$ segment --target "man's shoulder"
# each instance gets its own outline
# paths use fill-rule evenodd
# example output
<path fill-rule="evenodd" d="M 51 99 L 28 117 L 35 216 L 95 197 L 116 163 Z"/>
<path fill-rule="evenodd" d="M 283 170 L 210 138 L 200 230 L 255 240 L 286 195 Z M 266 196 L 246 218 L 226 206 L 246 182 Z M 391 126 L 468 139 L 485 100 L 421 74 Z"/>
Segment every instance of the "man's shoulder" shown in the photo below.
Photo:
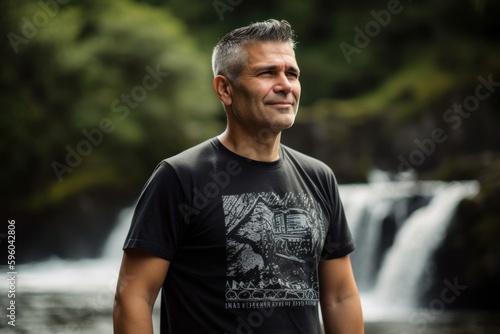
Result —
<path fill-rule="evenodd" d="M 190 166 L 194 167 L 198 165 L 201 161 L 207 161 L 211 155 L 213 155 L 215 151 L 214 148 L 213 138 L 210 138 L 175 155 L 165 159 L 163 161 L 173 167 L 186 167 Z"/>
<path fill-rule="evenodd" d="M 327 173 L 333 173 L 331 169 L 327 164 L 322 161 L 318 159 L 296 150 L 285 145 L 282 145 L 282 149 L 286 156 L 291 162 L 295 164 L 299 164 L 303 168 L 310 169 Z"/>

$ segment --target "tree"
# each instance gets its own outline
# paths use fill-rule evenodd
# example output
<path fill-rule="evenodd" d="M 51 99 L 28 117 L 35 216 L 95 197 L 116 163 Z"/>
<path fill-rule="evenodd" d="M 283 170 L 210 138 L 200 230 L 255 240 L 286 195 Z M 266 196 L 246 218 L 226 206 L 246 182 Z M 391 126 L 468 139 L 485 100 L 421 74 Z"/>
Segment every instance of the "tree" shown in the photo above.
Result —
<path fill-rule="evenodd" d="M 0 115 L 1 144 L 0 149 L 4 163 L 1 177 L 8 190 L 1 193 L 7 212 L 26 218 L 19 228 L 27 228 L 28 221 L 38 221 L 38 226 L 30 226 L 32 232 L 53 225 L 56 217 L 86 198 L 92 203 L 109 201 L 110 205 L 124 206 L 131 198 L 136 196 L 152 170 L 159 161 L 215 133 L 219 106 L 210 86 L 210 61 L 199 52 L 194 41 L 187 35 L 185 26 L 167 10 L 123 0 L 101 2 L 87 1 L 74 3 L 55 1 L 6 2 L 1 28 L 6 37 L 2 59 L 5 68 L 0 76 L 2 101 L 5 109 Z M 89 212 L 86 223 L 91 224 L 98 212 Z"/>

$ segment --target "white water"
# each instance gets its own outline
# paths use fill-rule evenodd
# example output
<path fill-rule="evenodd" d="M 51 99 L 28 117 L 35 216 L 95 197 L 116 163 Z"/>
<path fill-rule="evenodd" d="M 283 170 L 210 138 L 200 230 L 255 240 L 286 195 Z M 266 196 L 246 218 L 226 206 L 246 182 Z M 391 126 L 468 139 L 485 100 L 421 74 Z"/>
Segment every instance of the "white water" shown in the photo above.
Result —
<path fill-rule="evenodd" d="M 439 187 L 444 187 L 447 183 L 439 182 L 422 182 L 416 183 L 412 181 L 398 182 L 383 181 L 360 185 L 345 185 L 340 187 L 341 196 L 352 233 L 357 243 L 357 249 L 351 256 L 356 272 L 356 277 L 359 287 L 363 292 L 373 287 L 373 282 L 379 269 L 376 265 L 376 259 L 379 255 L 378 251 L 379 243 L 383 232 L 382 225 L 385 218 L 391 217 L 395 220 L 395 224 L 399 227 L 403 225 L 410 215 L 409 200 L 417 195 L 423 198 L 432 198 Z"/>
<path fill-rule="evenodd" d="M 460 200 L 476 195 L 479 189 L 478 183 L 473 181 L 448 183 L 436 181 L 437 182 L 382 182 L 360 186 L 341 186 L 341 197 L 343 198 L 347 216 L 352 221 L 351 228 L 358 246 L 356 253 L 352 255 L 357 280 L 361 290 L 364 316 L 368 320 L 385 320 L 405 318 L 416 307 L 415 302 L 424 286 L 424 276 L 431 276 L 433 267 L 430 258 L 445 237 L 450 221 Z M 378 242 L 382 232 L 381 225 L 383 218 L 392 213 L 398 228 L 393 244 L 386 252 L 380 268 L 374 268 Z M 409 214 L 406 200 L 415 194 L 431 199 L 428 204 Z M 352 207 L 351 203 L 355 203 L 355 213 L 351 212 Z"/>
<path fill-rule="evenodd" d="M 63 260 L 56 258 L 47 261 L 22 265 L 18 267 L 18 286 L 21 292 L 59 292 L 105 294 L 114 295 L 122 253 L 122 248 L 132 217 L 133 211 L 133 207 L 122 210 L 118 217 L 116 225 L 114 230 L 111 234 L 103 250 L 103 256 L 99 259 L 90 259 L 73 261 Z"/>
<path fill-rule="evenodd" d="M 410 310 L 418 293 L 419 281 L 428 269 L 429 257 L 444 238 L 450 218 L 458 202 L 463 198 L 475 195 L 479 185 L 475 182 L 388 182 L 384 181 L 369 184 L 357 185 L 344 185 L 339 188 L 350 226 L 358 246 L 353 258 L 357 278 L 361 288 L 364 313 L 367 320 L 395 317 Z M 35 292 L 90 293 L 91 299 L 103 307 L 108 307 L 114 293 L 122 253 L 121 248 L 130 224 L 133 208 L 127 208 L 121 213 L 115 228 L 108 241 L 101 259 L 94 260 L 66 261 L 55 259 L 39 263 L 18 266 L 18 290 L 24 292 Z M 392 247 L 388 250 L 380 268 L 375 266 L 375 259 L 378 242 L 382 233 L 381 222 L 389 213 L 395 217 L 396 224 L 400 226 Z M 408 216 L 408 209 L 404 199 L 417 194 L 431 198 L 430 203 Z"/>
<path fill-rule="evenodd" d="M 413 213 L 401 228 L 392 247 L 387 254 L 380 270 L 374 290 L 375 297 L 383 303 L 406 308 L 415 306 L 413 303 L 417 297 L 419 282 L 425 272 L 430 257 L 443 240 L 449 223 L 458 202 L 465 197 L 472 196 L 477 193 L 477 185 L 473 183 L 454 183 L 447 185 L 443 185 L 438 188 L 431 202 L 426 206 Z"/>

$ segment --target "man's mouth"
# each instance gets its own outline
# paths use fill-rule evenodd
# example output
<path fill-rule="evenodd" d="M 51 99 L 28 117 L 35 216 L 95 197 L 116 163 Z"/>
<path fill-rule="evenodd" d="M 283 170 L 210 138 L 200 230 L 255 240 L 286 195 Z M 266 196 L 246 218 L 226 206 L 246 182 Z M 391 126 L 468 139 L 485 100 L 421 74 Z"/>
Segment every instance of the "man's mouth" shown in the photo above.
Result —
<path fill-rule="evenodd" d="M 279 101 L 274 101 L 267 104 L 281 106 L 290 106 L 294 104 L 292 103 L 294 102 L 285 100 L 281 100 Z"/>

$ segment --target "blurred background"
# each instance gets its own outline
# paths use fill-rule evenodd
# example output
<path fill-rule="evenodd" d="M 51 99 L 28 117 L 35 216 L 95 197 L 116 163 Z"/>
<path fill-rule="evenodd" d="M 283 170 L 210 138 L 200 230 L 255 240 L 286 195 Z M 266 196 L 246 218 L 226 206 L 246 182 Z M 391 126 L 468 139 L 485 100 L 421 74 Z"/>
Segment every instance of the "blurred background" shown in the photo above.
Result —
<path fill-rule="evenodd" d="M 358 248 L 352 256 L 367 318 L 367 333 L 499 333 L 500 263 L 500 178 L 500 2 L 492 0 L 422 1 L 312 1 L 174 0 L 84 0 L 76 2 L 65 0 L 3 0 L 0 5 L 1 54 L 0 96 L 4 110 L 0 113 L 0 130 L 2 225 L 1 231 L 2 265 L 7 263 L 8 220 L 15 220 L 16 246 L 18 322 L 14 329 L 2 317 L 1 332 L 30 333 L 105 333 L 111 331 L 111 307 L 121 247 L 130 219 L 130 210 L 149 176 L 159 161 L 220 133 L 225 125 L 224 111 L 212 90 L 210 60 L 213 45 L 227 32 L 248 23 L 272 18 L 288 20 L 298 35 L 297 58 L 301 70 L 302 96 L 297 123 L 283 134 L 283 143 L 326 162 L 335 171 Z"/>

